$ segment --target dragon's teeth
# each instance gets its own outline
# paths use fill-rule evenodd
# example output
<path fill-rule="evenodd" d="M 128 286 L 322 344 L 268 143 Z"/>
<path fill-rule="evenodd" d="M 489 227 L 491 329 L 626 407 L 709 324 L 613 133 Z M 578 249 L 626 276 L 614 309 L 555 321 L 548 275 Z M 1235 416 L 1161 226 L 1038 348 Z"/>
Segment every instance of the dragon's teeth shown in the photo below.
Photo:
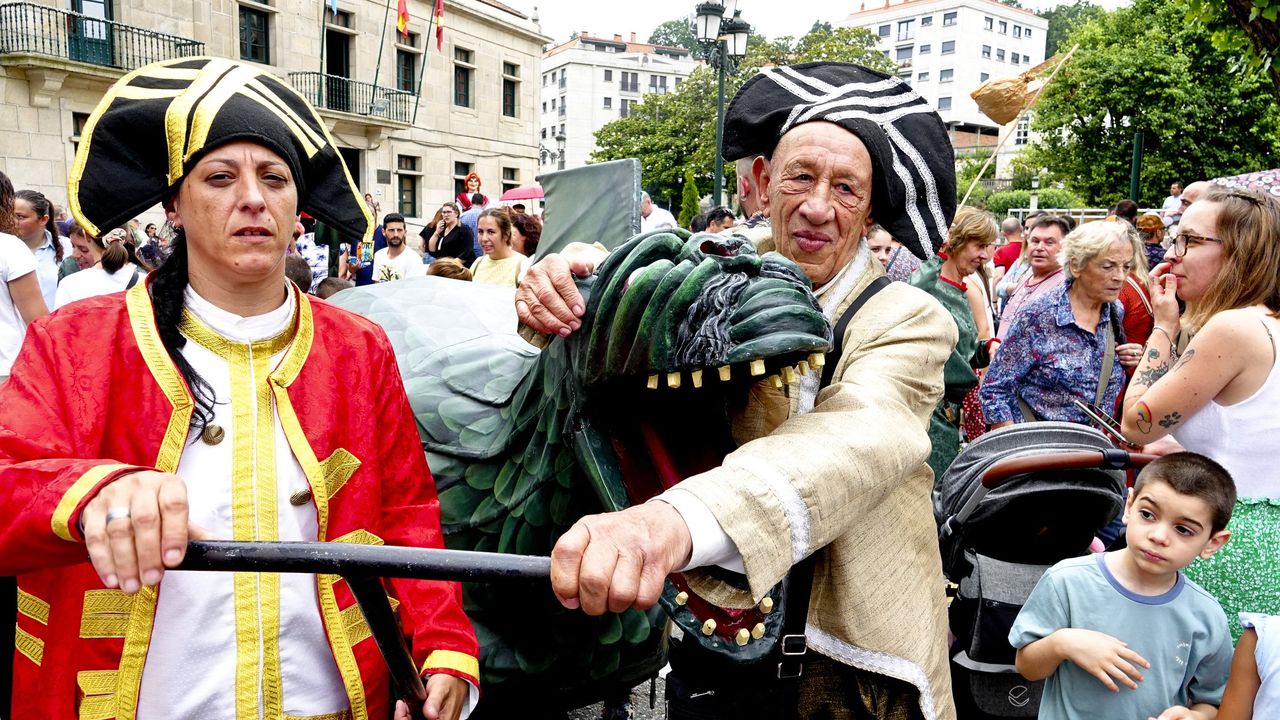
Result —
<path fill-rule="evenodd" d="M 751 361 L 750 366 L 750 374 L 753 376 L 757 376 L 764 375 L 766 371 L 765 363 L 763 359 L 756 359 Z"/>
<path fill-rule="evenodd" d="M 789 385 L 795 381 L 796 375 L 795 369 L 789 366 L 781 368 L 781 378 L 784 383 Z"/>
<path fill-rule="evenodd" d="M 823 354 L 815 353 L 808 356 L 808 363 L 814 368 L 822 368 L 825 363 L 825 357 Z"/>
<path fill-rule="evenodd" d="M 728 365 L 718 368 L 718 373 L 720 381 L 729 381 L 731 378 L 731 366 Z"/>
<path fill-rule="evenodd" d="M 669 372 L 666 377 L 668 388 L 677 389 L 681 386 L 681 373 L 677 371 L 678 372 Z"/>
<path fill-rule="evenodd" d="M 810 364 L 806 361 L 800 361 L 797 366 L 797 372 L 802 375 L 808 375 L 811 371 Z"/>
<path fill-rule="evenodd" d="M 659 376 L 655 374 L 649 376 L 647 382 L 647 388 L 651 390 L 656 390 L 659 386 Z"/>
<path fill-rule="evenodd" d="M 783 386 L 783 382 L 782 378 L 777 375 L 772 375 L 767 379 L 772 383 L 775 388 L 781 389 Z"/>
<path fill-rule="evenodd" d="M 697 369 L 692 371 L 691 372 L 691 381 L 694 388 L 702 388 L 702 369 Z"/>

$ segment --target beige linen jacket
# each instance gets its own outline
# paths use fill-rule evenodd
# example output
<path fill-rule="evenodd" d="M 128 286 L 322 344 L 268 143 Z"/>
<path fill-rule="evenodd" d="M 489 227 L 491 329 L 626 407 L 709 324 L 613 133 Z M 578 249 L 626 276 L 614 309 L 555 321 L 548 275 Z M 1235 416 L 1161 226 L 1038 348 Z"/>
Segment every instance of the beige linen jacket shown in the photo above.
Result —
<path fill-rule="evenodd" d="M 813 411 L 798 415 L 799 380 L 783 391 L 757 385 L 734 427 L 741 444 L 717 469 L 684 480 L 678 487 L 696 495 L 712 512 L 741 554 L 750 590 L 746 593 L 699 570 L 687 573 L 696 592 L 724 607 L 748 608 L 786 575 L 793 563 L 818 551 L 807 633 L 808 647 L 844 664 L 907 681 L 919 688 L 925 718 L 954 718 L 947 654 L 947 622 L 943 578 L 930 497 L 934 478 L 926 462 L 929 453 L 928 420 L 943 391 L 942 369 L 956 341 L 956 325 L 944 308 L 928 294 L 902 283 L 892 283 L 871 299 L 848 326 L 836 370 L 836 381 L 818 393 Z M 837 304 L 836 318 L 883 269 L 873 259 Z"/>

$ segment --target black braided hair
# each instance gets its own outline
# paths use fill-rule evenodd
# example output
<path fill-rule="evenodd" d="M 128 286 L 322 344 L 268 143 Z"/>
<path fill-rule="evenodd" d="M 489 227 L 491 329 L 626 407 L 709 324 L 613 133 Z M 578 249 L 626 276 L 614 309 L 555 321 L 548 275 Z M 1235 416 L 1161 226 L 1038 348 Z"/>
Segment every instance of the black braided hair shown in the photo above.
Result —
<path fill-rule="evenodd" d="M 188 282 L 188 257 L 185 234 L 179 227 L 170 243 L 171 254 L 152 274 L 149 288 L 156 319 L 157 330 L 164 346 L 179 372 L 186 381 L 194 397 L 195 407 L 190 423 L 193 440 L 212 422 L 215 399 L 213 390 L 209 383 L 201 377 L 180 352 L 187 340 L 178 329 L 184 305 L 184 295 Z"/>

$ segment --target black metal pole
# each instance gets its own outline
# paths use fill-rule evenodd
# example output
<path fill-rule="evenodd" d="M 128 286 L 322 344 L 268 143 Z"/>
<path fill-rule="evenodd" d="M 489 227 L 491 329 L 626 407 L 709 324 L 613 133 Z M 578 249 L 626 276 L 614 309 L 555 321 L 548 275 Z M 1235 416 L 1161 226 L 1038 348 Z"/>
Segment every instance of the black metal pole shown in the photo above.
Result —
<path fill-rule="evenodd" d="M 356 600 L 386 663 L 400 698 L 410 706 L 410 717 L 417 718 L 422 716 L 421 708 L 427 698 L 427 693 L 405 640 L 404 635 L 391 607 L 382 581 L 375 577 L 346 577 L 348 586 Z"/>
<path fill-rule="evenodd" d="M 717 108 L 716 141 L 713 163 L 713 188 L 714 207 L 720 207 L 722 203 L 722 185 L 723 163 L 721 159 L 723 142 L 724 109 L 725 101 L 725 73 L 726 55 L 723 41 L 718 41 L 715 49 L 718 72 L 718 93 Z"/>
<path fill-rule="evenodd" d="M 542 557 L 453 550 L 315 542 L 267 542 L 191 541 L 182 564 L 176 570 L 247 572 L 276 572 L 412 578 L 456 581 L 489 582 L 550 579 L 550 557 Z"/>

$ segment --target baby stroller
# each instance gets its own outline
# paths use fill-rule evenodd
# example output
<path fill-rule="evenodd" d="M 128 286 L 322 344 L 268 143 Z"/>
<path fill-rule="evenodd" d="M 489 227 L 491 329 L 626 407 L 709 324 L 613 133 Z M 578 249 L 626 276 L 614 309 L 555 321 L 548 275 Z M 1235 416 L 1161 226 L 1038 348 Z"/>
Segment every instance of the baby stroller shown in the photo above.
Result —
<path fill-rule="evenodd" d="M 944 574 L 959 587 L 949 609 L 949 625 L 956 639 L 951 649 L 953 686 L 960 719 L 1036 718 L 1044 683 L 1027 681 L 1014 668 L 1015 651 L 1006 640 L 1014 619 L 1042 574 L 1057 561 L 1086 554 L 1095 533 L 1122 512 L 1126 467 L 1144 464 L 1148 458 L 1117 449 L 1099 430 L 1071 423 L 1038 422 L 1015 425 L 985 434 L 960 452 L 934 489 L 934 512 L 939 525 Z"/>

